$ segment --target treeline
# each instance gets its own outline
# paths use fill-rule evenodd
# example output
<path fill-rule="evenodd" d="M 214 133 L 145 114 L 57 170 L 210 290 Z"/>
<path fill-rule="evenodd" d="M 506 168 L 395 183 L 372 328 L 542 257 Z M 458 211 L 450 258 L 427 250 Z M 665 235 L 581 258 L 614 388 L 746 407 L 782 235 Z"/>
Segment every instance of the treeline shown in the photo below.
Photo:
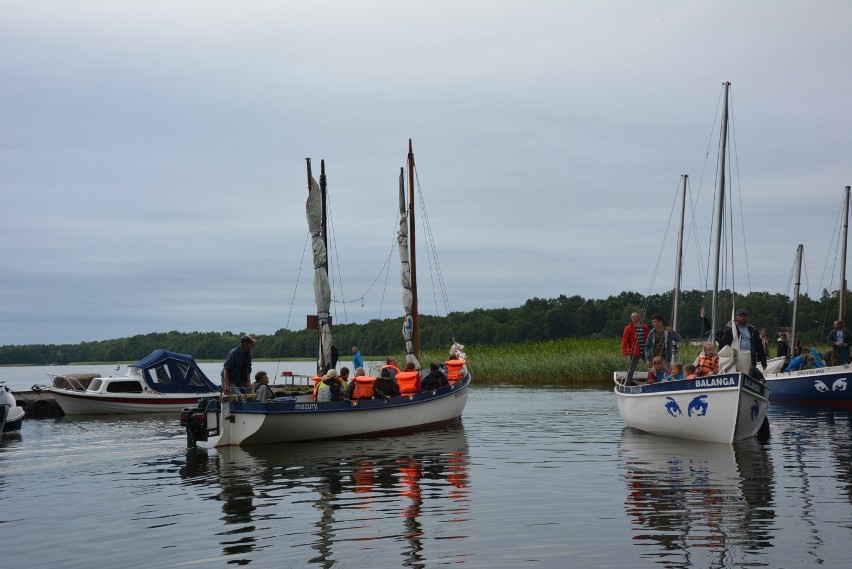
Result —
<path fill-rule="evenodd" d="M 637 310 L 644 314 L 646 322 L 654 312 L 661 312 L 669 322 L 672 309 L 672 293 L 646 296 L 630 291 L 601 300 L 562 295 L 553 299 L 532 298 L 518 308 L 484 309 L 452 313 L 446 317 L 421 316 L 421 343 L 424 350 L 448 350 L 454 338 L 469 348 L 476 346 L 498 346 L 572 338 L 619 339 L 631 312 Z M 0 365 L 27 365 L 66 364 L 70 362 L 114 362 L 138 360 L 159 348 L 192 355 L 197 359 L 222 360 L 229 350 L 237 345 L 240 334 L 231 332 L 184 332 L 171 331 L 110 340 L 60 345 L 0 346 Z M 359 346 L 363 353 L 373 356 L 400 353 L 403 349 L 401 334 L 402 318 L 369 321 L 365 324 L 334 324 L 333 335 L 342 357 L 347 357 L 353 344 Z M 755 292 L 737 298 L 737 306 L 749 309 L 749 321 L 757 327 L 766 327 L 773 340 L 780 328 L 791 326 L 792 300 L 781 294 Z M 837 293 L 824 292 L 820 300 L 800 297 L 797 336 L 806 344 L 822 344 L 838 311 Z M 271 335 L 260 335 L 253 354 L 255 358 L 310 358 L 316 356 L 316 333 L 313 329 L 296 331 L 281 329 Z M 680 294 L 678 330 L 685 338 L 700 338 L 702 327 L 699 311 L 702 306 L 710 313 L 709 294 L 703 291 L 685 291 Z M 721 326 L 730 319 L 731 293 L 724 290 L 718 303 L 717 325 Z"/>

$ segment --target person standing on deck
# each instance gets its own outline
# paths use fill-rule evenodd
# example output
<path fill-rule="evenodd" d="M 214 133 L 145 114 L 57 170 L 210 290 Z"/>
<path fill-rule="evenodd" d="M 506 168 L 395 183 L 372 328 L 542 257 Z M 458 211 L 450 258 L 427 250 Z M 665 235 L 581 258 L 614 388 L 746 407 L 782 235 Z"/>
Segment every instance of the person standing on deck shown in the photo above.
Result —
<path fill-rule="evenodd" d="M 629 364 L 625 384 L 630 384 L 639 361 L 643 359 L 645 341 L 649 334 L 649 327 L 641 321 L 639 312 L 633 312 L 629 323 L 624 328 L 622 339 L 622 351 L 623 355 L 629 357 Z"/>
<path fill-rule="evenodd" d="M 831 352 L 831 361 L 829 365 L 843 365 L 849 362 L 849 345 L 852 340 L 852 334 L 849 330 L 845 328 L 842 321 L 834 321 L 833 328 L 828 335 L 828 340 L 832 347 Z"/>
<path fill-rule="evenodd" d="M 787 332 L 781 332 L 777 340 L 777 357 L 784 357 L 784 368 L 790 363 L 790 347 L 788 341 Z"/>
<path fill-rule="evenodd" d="M 735 323 L 732 324 L 737 326 L 739 341 L 739 351 L 749 351 L 751 355 L 751 368 L 749 371 L 749 375 L 757 380 L 764 381 L 764 377 L 761 371 L 757 366 L 758 361 L 762 366 L 765 371 L 767 364 L 766 353 L 758 329 L 748 323 L 748 312 L 744 309 L 738 309 L 735 315 Z M 733 344 L 733 335 L 732 326 L 728 326 L 725 331 L 720 343 L 720 348 Z"/>
<path fill-rule="evenodd" d="M 223 365 L 222 376 L 223 392 L 227 394 L 230 393 L 248 393 L 252 386 L 251 377 L 251 351 L 256 343 L 256 339 L 249 335 L 245 335 L 240 338 L 240 345 L 229 352 Z"/>
<path fill-rule="evenodd" d="M 661 313 L 656 313 L 651 316 L 651 323 L 652 327 L 645 342 L 645 354 L 646 364 L 650 370 L 655 357 L 659 356 L 663 358 L 665 362 L 665 370 L 669 370 L 671 367 L 674 343 L 679 343 L 683 341 L 681 335 L 670 326 L 666 327 L 664 322 L 664 318 Z"/>
<path fill-rule="evenodd" d="M 362 355 L 358 347 L 353 345 L 351 349 L 353 356 L 353 369 L 357 370 L 359 368 L 363 368 L 364 364 Z"/>

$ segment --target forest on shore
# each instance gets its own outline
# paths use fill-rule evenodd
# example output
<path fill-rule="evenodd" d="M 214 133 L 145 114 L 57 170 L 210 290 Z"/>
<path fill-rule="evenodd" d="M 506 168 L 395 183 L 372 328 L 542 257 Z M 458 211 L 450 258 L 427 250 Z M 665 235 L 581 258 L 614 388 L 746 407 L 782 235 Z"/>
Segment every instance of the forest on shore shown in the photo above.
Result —
<path fill-rule="evenodd" d="M 599 300 L 564 295 L 551 299 L 533 298 L 516 308 L 478 309 L 467 312 L 454 312 L 445 317 L 420 315 L 421 347 L 434 353 L 448 352 L 453 339 L 465 345 L 469 355 L 477 349 L 498 349 L 502 347 L 574 339 L 612 340 L 613 352 L 620 354 L 620 337 L 632 311 L 640 311 L 648 322 L 652 313 L 660 312 L 669 321 L 672 310 L 672 293 L 646 296 L 631 291 Z M 237 346 L 239 335 L 251 332 L 258 340 L 252 355 L 258 359 L 312 358 L 316 356 L 316 331 L 279 329 L 273 335 L 254 334 L 252 330 L 216 332 L 169 332 L 142 334 L 131 337 L 60 345 L 54 344 L 8 345 L 0 346 L 0 365 L 43 365 L 88 362 L 129 362 L 138 360 L 159 348 L 192 355 L 199 360 L 222 360 L 229 350 Z M 401 333 L 402 317 L 359 323 L 333 324 L 333 336 L 342 358 L 348 357 L 351 345 L 357 345 L 363 353 L 378 357 L 387 354 L 398 354 L 404 350 Z M 749 322 L 758 327 L 765 327 L 773 341 L 779 331 L 791 325 L 793 302 L 787 295 L 753 292 L 736 298 L 736 307 L 749 309 Z M 806 344 L 822 344 L 838 313 L 838 293 L 824 290 L 821 299 L 799 298 L 796 336 Z M 705 307 L 709 315 L 709 294 L 705 291 L 682 291 L 679 300 L 678 330 L 686 339 L 698 339 L 703 331 L 699 309 Z M 722 291 L 717 312 L 718 328 L 730 319 L 732 292 Z"/>

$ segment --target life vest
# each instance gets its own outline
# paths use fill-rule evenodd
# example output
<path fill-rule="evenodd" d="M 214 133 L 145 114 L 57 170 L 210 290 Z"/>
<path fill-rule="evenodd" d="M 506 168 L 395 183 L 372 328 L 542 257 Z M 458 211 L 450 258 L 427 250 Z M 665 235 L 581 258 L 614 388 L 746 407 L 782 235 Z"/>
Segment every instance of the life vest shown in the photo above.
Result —
<path fill-rule="evenodd" d="M 315 399 L 319 388 L 319 386 L 322 382 L 322 376 L 317 375 L 310 378 L 314 383 L 313 394 L 313 395 Z"/>
<path fill-rule="evenodd" d="M 415 371 L 402 371 L 397 373 L 396 378 L 400 391 L 401 396 L 419 392 L 420 388 L 419 384 L 420 376 L 419 372 Z"/>
<path fill-rule="evenodd" d="M 447 370 L 447 379 L 451 382 L 453 382 L 461 379 L 465 376 L 461 373 L 467 361 L 463 360 L 450 360 L 445 363 Z"/>
<path fill-rule="evenodd" d="M 710 357 L 702 353 L 698 359 L 698 363 L 696 367 L 696 376 L 702 376 L 711 375 L 719 372 L 718 371 L 719 360 L 718 355 Z"/>
<path fill-rule="evenodd" d="M 390 377 L 393 378 L 397 376 L 395 375 L 401 372 L 401 370 L 396 365 L 392 364 L 386 364 L 380 368 L 380 372 L 382 370 L 388 369 L 392 371 Z"/>
<path fill-rule="evenodd" d="M 355 386 L 352 397 L 354 399 L 372 399 L 374 395 L 374 385 L 375 377 L 365 376 L 355 376 Z"/>

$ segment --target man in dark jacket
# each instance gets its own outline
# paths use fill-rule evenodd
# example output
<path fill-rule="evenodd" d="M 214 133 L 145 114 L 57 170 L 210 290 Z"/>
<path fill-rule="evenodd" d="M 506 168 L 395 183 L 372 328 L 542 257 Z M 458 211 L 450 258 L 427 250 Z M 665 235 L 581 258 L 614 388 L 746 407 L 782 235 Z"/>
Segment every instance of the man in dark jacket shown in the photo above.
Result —
<path fill-rule="evenodd" d="M 742 351 L 749 351 L 751 355 L 751 368 L 748 374 L 754 378 L 763 381 L 764 377 L 762 373 L 756 366 L 759 361 L 765 371 L 767 364 L 767 358 L 763 343 L 760 337 L 758 329 L 748 323 L 748 312 L 744 309 L 739 309 L 736 313 L 735 318 L 739 339 L 739 346 L 736 348 Z M 720 343 L 720 349 L 725 346 L 730 346 L 733 341 L 733 337 L 732 326 L 726 328 Z"/>
<path fill-rule="evenodd" d="M 380 392 L 383 396 L 387 397 L 400 396 L 400 389 L 391 376 L 391 369 L 386 367 L 381 371 L 381 375 L 374 381 L 374 390 Z"/>
<path fill-rule="evenodd" d="M 852 334 L 849 330 L 845 328 L 842 321 L 834 321 L 833 328 L 828 335 L 828 340 L 832 347 L 831 352 L 831 360 L 830 365 L 843 365 L 849 362 L 849 345 L 852 340 Z"/>
<path fill-rule="evenodd" d="M 421 391 L 428 391 L 436 389 L 440 387 L 449 385 L 449 382 L 446 376 L 441 372 L 440 367 L 437 363 L 430 363 L 430 373 L 421 380 Z"/>

